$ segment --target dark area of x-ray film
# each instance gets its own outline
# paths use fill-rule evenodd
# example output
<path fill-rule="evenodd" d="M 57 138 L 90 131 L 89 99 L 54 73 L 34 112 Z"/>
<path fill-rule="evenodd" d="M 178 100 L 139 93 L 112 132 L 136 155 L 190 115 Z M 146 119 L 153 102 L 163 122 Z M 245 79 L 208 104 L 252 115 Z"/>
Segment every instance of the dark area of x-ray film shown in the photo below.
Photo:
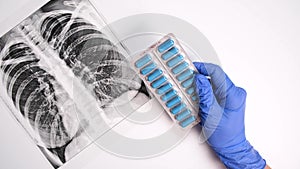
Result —
<path fill-rule="evenodd" d="M 71 76 L 79 81 L 84 88 L 94 97 L 100 108 L 105 110 L 105 107 L 110 104 L 123 95 L 128 92 L 134 93 L 128 100 L 129 102 L 142 94 L 146 98 L 151 99 L 142 81 L 136 77 L 134 72 L 129 67 L 125 56 L 112 42 L 109 36 L 102 32 L 97 21 L 90 19 L 83 11 L 91 7 L 88 1 L 82 0 L 55 0 L 48 3 L 39 10 L 30 16 L 6 34 L 0 40 L 1 61 L 0 59 L 1 91 L 6 91 L 7 102 L 11 102 L 23 124 L 26 124 L 25 130 L 31 130 L 33 139 L 37 140 L 37 145 L 55 168 L 62 165 L 79 152 L 91 142 L 84 131 L 86 127 L 89 127 L 89 119 L 81 119 L 77 117 L 79 110 L 73 97 L 70 93 L 64 79 L 71 79 L 67 76 Z M 59 67 L 65 67 L 68 73 L 63 73 L 52 69 Z M 104 112 L 108 114 L 111 112 Z"/>

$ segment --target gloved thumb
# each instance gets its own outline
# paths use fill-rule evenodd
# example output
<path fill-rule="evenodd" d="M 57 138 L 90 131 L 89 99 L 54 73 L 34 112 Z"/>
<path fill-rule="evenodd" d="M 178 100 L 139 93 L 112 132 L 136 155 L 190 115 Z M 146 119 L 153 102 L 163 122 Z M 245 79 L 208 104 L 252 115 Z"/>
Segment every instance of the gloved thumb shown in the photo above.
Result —
<path fill-rule="evenodd" d="M 200 123 L 204 124 L 209 116 L 219 116 L 216 114 L 216 115 L 212 113 L 216 113 L 218 113 L 211 110 L 214 108 L 220 107 L 214 95 L 212 87 L 209 81 L 206 76 L 200 74 L 196 74 L 195 77 L 196 80 L 195 81 L 199 98 L 199 107 L 200 109 L 199 114 L 202 122 Z"/>
<path fill-rule="evenodd" d="M 201 120 L 200 125 L 201 125 L 204 132 L 204 136 L 208 139 L 214 132 L 217 128 L 223 115 L 223 109 L 218 103 L 213 92 L 212 86 L 206 76 L 200 74 L 196 74 L 195 77 L 195 82 L 197 89 L 197 90 L 199 97 L 199 115 Z"/>

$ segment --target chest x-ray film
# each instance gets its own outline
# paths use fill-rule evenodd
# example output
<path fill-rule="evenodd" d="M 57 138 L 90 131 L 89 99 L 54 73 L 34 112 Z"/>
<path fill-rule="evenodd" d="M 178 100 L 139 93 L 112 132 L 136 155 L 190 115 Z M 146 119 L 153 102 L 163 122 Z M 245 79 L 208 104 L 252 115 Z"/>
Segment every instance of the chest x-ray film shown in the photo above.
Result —
<path fill-rule="evenodd" d="M 0 38 L 0 59 L 1 99 L 8 107 L 12 115 L 28 134 L 53 166 L 57 169 L 81 151 L 92 142 L 125 118 L 148 101 L 150 97 L 143 83 L 128 65 L 126 50 L 119 44 L 112 31 L 106 27 L 104 20 L 87 0 L 53 0 L 48 3 L 28 17 Z"/>

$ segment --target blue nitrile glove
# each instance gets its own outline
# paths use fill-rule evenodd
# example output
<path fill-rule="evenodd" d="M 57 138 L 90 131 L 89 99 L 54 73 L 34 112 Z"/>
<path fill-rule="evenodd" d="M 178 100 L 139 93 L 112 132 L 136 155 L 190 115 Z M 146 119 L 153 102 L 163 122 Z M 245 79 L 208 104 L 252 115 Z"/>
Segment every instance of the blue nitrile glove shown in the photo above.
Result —
<path fill-rule="evenodd" d="M 245 136 L 244 116 L 246 97 L 246 91 L 240 87 L 236 87 L 219 66 L 212 64 L 195 62 L 194 64 L 200 74 L 196 74 L 196 84 L 198 89 L 200 109 L 199 116 L 200 114 L 202 129 L 203 133 L 208 143 L 217 154 L 226 167 L 232 169 L 264 169 L 266 165 L 265 161 L 254 148 L 250 145 Z M 206 76 L 211 77 L 211 84 L 209 81 Z"/>

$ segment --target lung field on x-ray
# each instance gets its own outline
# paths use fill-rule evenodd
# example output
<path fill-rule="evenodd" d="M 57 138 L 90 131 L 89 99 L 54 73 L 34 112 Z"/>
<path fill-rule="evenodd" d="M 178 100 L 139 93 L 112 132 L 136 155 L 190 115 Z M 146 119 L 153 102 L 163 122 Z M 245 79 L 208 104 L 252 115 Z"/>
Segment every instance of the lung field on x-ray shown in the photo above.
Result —
<path fill-rule="evenodd" d="M 80 3 L 80 0 L 51 1 L 40 10 L 35 13 L 9 32 L 0 38 L 0 49 L 1 59 L 0 64 L 2 87 L 10 98 L 16 109 L 30 126 L 41 141 L 40 146 L 46 149 L 54 155 L 54 159 L 59 159 L 60 162 L 52 164 L 56 167 L 68 160 L 65 155 L 65 149 L 76 137 L 80 136 L 83 127 L 77 116 L 78 108 L 72 97 L 66 90 L 62 84 L 47 64 L 43 61 L 44 57 L 50 58 L 57 57 L 79 80 L 86 89 L 96 100 L 101 108 L 112 102 L 123 94 L 128 91 L 136 91 L 136 93 L 143 93 L 148 96 L 150 96 L 141 80 L 136 77 L 132 69 L 129 68 L 126 58 L 103 32 L 94 24 L 84 16 L 74 12 L 76 6 L 68 7 L 64 6 L 65 2 L 72 4 Z M 45 50 L 52 51 L 56 55 L 51 55 Z"/>
<path fill-rule="evenodd" d="M 126 74 L 133 74 L 131 69 L 126 70 L 121 68 L 127 64 L 125 58 L 104 34 L 98 30 L 95 26 L 88 22 L 84 19 L 79 17 L 72 18 L 72 14 L 68 13 L 55 13 L 45 18 L 41 25 L 40 30 L 41 34 L 45 40 L 49 43 L 51 47 L 59 53 L 59 57 L 64 60 L 67 65 L 71 68 L 75 75 L 81 79 L 87 86 L 92 86 L 94 94 L 103 103 L 109 102 L 113 99 L 119 97 L 120 95 L 128 90 L 137 90 L 141 84 L 126 78 Z"/>

